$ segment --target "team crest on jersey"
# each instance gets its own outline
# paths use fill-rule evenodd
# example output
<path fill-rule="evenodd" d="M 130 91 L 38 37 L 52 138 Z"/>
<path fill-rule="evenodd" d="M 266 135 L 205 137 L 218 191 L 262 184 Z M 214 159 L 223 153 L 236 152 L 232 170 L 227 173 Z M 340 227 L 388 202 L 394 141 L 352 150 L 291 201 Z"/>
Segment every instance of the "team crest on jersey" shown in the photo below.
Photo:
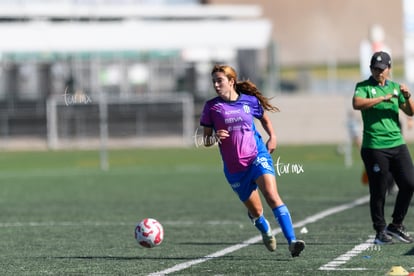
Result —
<path fill-rule="evenodd" d="M 247 105 L 243 105 L 243 110 L 244 108 L 245 113 L 250 113 L 250 107 Z"/>
<path fill-rule="evenodd" d="M 371 93 L 374 95 L 376 95 L 376 91 L 375 88 L 372 88 Z"/>
<path fill-rule="evenodd" d="M 393 94 L 394 96 L 398 96 L 398 92 L 397 89 L 394 89 Z"/>

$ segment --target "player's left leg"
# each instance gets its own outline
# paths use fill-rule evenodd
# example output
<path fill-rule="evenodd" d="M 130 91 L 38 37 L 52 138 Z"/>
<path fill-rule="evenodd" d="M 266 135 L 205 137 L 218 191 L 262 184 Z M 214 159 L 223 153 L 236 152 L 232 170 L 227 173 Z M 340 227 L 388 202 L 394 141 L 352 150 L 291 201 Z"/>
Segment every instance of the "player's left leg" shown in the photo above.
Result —
<path fill-rule="evenodd" d="M 269 251 L 274 251 L 276 248 L 276 240 L 273 234 L 269 223 L 263 215 L 263 207 L 259 193 L 257 189 L 257 186 L 254 182 L 254 177 L 252 176 L 253 170 L 250 170 L 246 172 L 236 173 L 229 173 L 225 167 L 225 174 L 228 181 L 234 192 L 238 195 L 239 199 L 243 202 L 246 207 L 248 211 L 249 216 L 255 226 L 261 233 L 263 238 L 263 242 L 266 247 Z"/>
<path fill-rule="evenodd" d="M 282 230 L 283 233 L 288 242 L 290 251 L 293 257 L 299 256 L 300 252 L 304 249 L 305 243 L 301 240 L 297 240 L 296 237 L 291 218 L 290 213 L 287 207 L 283 202 L 277 190 L 277 186 L 275 176 L 271 174 L 264 174 L 257 179 L 256 182 L 263 195 L 267 202 L 267 203 L 272 210 L 275 217 Z"/>

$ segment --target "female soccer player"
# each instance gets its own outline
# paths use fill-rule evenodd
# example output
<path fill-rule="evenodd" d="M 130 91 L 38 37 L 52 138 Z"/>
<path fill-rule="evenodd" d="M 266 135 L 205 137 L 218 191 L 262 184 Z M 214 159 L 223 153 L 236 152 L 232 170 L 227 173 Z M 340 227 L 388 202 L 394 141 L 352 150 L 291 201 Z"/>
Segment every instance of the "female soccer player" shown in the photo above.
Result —
<path fill-rule="evenodd" d="M 230 185 L 239 198 L 243 202 L 247 209 L 249 217 L 262 235 L 263 242 L 269 251 L 274 251 L 276 247 L 276 240 L 272 232 L 270 224 L 263 215 L 263 207 L 258 190 L 259 188 L 278 222 L 289 245 L 289 250 L 293 258 L 299 256 L 305 246 L 304 241 L 296 239 L 289 211 L 278 193 L 272 157 L 270 154 L 276 149 L 276 137 L 270 120 L 264 110 L 273 111 L 279 111 L 276 107 L 271 105 L 252 82 L 248 81 L 238 81 L 236 71 L 228 65 L 215 65 L 212 70 L 211 75 L 214 88 L 218 96 L 206 102 L 200 120 L 200 125 L 204 127 L 204 146 L 211 146 L 217 142 L 219 147 L 223 162 L 225 176 Z M 254 124 L 254 117 L 260 121 L 269 138 L 265 145 Z"/>

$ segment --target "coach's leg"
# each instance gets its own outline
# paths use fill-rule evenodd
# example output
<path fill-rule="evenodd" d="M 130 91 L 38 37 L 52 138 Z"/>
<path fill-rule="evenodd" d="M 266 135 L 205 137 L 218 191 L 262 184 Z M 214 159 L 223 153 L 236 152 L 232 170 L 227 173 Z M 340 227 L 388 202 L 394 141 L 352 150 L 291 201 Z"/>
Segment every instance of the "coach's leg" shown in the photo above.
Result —
<path fill-rule="evenodd" d="M 361 156 L 363 160 L 367 173 L 369 181 L 370 201 L 370 212 L 374 230 L 378 233 L 384 230 L 386 226 L 386 223 L 384 215 L 384 208 L 386 196 L 387 185 L 389 170 L 389 166 L 387 158 L 382 152 L 378 150 L 368 149 L 363 148 L 361 151 Z"/>
<path fill-rule="evenodd" d="M 396 199 L 393 215 L 393 223 L 398 225 L 402 224 L 407 212 L 410 205 L 413 194 L 414 188 L 414 168 L 410 154 L 406 145 L 404 145 L 398 148 L 400 149 L 395 154 L 394 161 L 391 168 L 397 185 L 399 189 Z"/>

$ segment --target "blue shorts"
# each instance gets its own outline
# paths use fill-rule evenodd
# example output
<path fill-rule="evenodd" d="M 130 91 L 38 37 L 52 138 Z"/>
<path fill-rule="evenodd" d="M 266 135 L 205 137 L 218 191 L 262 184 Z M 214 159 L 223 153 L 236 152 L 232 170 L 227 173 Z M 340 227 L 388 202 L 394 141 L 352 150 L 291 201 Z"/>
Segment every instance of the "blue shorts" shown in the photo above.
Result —
<path fill-rule="evenodd" d="M 244 202 L 249 198 L 252 192 L 258 188 L 256 181 L 259 177 L 265 174 L 270 174 L 275 175 L 275 171 L 271 155 L 267 152 L 261 151 L 258 155 L 255 160 L 246 171 L 235 173 L 229 173 L 226 167 L 224 167 L 224 173 L 230 185 L 235 193 L 237 193 L 241 201 Z"/>

